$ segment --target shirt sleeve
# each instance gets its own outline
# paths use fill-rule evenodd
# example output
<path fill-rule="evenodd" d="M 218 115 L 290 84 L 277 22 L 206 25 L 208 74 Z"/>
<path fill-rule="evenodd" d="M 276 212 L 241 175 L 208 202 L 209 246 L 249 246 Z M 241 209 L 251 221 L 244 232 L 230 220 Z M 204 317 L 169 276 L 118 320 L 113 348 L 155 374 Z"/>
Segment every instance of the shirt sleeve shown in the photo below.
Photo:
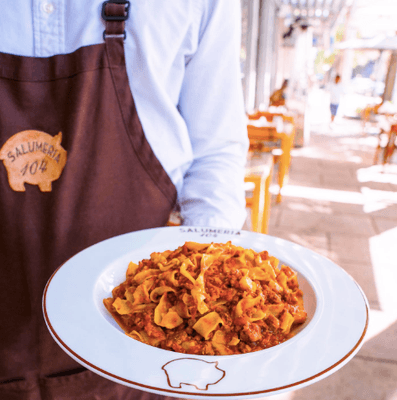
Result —
<path fill-rule="evenodd" d="M 186 123 L 193 150 L 193 162 L 184 177 L 184 183 L 179 199 L 184 225 L 209 226 L 240 229 L 246 218 L 244 184 L 244 174 L 248 144 L 248 140 L 241 82 L 240 64 L 241 18 L 240 2 L 236 0 L 200 0 L 201 8 L 199 42 L 197 50 L 187 63 L 178 107 Z"/>

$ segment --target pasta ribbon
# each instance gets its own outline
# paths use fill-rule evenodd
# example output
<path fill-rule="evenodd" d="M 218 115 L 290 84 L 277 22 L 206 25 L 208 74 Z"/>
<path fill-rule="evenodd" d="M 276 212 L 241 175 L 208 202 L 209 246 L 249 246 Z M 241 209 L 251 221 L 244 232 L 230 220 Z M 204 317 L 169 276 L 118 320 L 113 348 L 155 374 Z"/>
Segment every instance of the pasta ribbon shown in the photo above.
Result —
<path fill-rule="evenodd" d="M 136 264 L 131 261 L 128 266 L 127 270 L 126 275 L 127 278 L 131 276 L 134 276 L 139 267 L 140 266 Z"/>
<path fill-rule="evenodd" d="M 180 325 L 183 321 L 176 311 L 172 308 L 170 303 L 167 298 L 167 291 L 162 296 L 158 305 L 155 309 L 154 314 L 154 321 L 157 325 L 171 329 L 176 327 Z"/>
<path fill-rule="evenodd" d="M 201 271 L 194 284 L 194 288 L 190 291 L 193 297 L 197 303 L 197 308 L 200 314 L 205 314 L 209 309 L 207 305 L 205 304 L 204 300 L 206 299 L 206 295 L 204 281 L 204 275 L 210 266 L 214 259 L 214 255 L 204 255 L 201 259 Z"/>
<path fill-rule="evenodd" d="M 133 312 L 133 306 L 131 302 L 127 300 L 123 300 L 119 298 L 118 298 L 114 301 L 113 306 L 117 312 L 121 315 L 124 315 L 129 314 Z"/>
<path fill-rule="evenodd" d="M 241 300 L 238 303 L 235 310 L 235 314 L 237 318 L 243 316 L 244 313 L 249 309 L 259 304 L 262 299 L 261 295 L 255 298 L 255 299 L 250 296 L 248 296 L 248 297 Z"/>
<path fill-rule="evenodd" d="M 156 288 L 151 292 L 150 296 L 150 300 L 153 302 L 157 303 L 160 301 L 159 298 L 161 296 L 165 293 L 168 292 L 174 292 L 176 291 L 172 288 L 167 286 L 164 286 Z"/>
<path fill-rule="evenodd" d="M 238 344 L 240 340 L 237 335 L 236 333 L 232 333 L 232 337 L 230 337 L 231 335 L 230 333 L 228 334 L 223 331 L 219 330 L 214 333 L 212 340 L 212 343 L 218 343 L 224 345 L 229 345 L 234 346 Z"/>
<path fill-rule="evenodd" d="M 154 308 L 152 304 L 146 304 L 134 305 L 129 301 L 118 298 L 114 301 L 113 306 L 118 314 L 123 315 L 131 314 L 144 311 L 146 309 Z"/>
<path fill-rule="evenodd" d="M 127 335 L 135 339 L 144 343 L 145 343 L 145 342 L 141 334 L 135 330 L 134 330 L 127 334 Z"/>
<path fill-rule="evenodd" d="M 262 280 L 269 280 L 270 278 L 269 274 L 266 271 L 259 267 L 255 267 L 251 269 L 249 273 L 251 279 Z"/>
<path fill-rule="evenodd" d="M 194 266 L 190 260 L 186 261 L 184 261 L 181 266 L 180 270 L 181 274 L 185 276 L 188 279 L 194 284 L 196 283 L 196 281 L 187 269 L 189 265 L 190 266 Z"/>
<path fill-rule="evenodd" d="M 248 319 L 251 322 L 262 320 L 267 318 L 269 314 L 269 313 L 264 311 L 260 309 L 255 311 L 250 318 L 249 316 Z"/>
<path fill-rule="evenodd" d="M 255 291 L 257 286 L 255 282 L 253 282 L 251 278 L 249 276 L 250 270 L 246 269 L 242 269 L 241 272 L 243 273 L 243 277 L 241 278 L 239 282 L 242 289 L 248 290 Z"/>
<path fill-rule="evenodd" d="M 170 284 L 176 287 L 180 286 L 179 285 L 179 282 L 177 278 L 176 279 L 176 274 L 179 272 L 176 270 L 170 270 L 165 272 L 164 272 L 157 277 L 160 279 L 165 279 Z"/>
<path fill-rule="evenodd" d="M 180 265 L 180 261 L 177 259 L 172 259 L 171 261 L 164 265 L 160 263 L 158 263 L 158 266 L 160 270 L 164 272 L 167 271 L 168 271 L 176 266 L 178 266 Z"/>
<path fill-rule="evenodd" d="M 294 321 L 294 317 L 287 311 L 286 311 L 281 315 L 280 320 L 280 327 L 281 331 L 285 334 L 289 333 L 292 325 Z"/>
<path fill-rule="evenodd" d="M 170 309 L 163 317 L 160 324 L 159 325 L 164 327 L 168 329 L 172 329 L 182 324 L 183 320 L 179 315 L 174 309 Z"/>
<path fill-rule="evenodd" d="M 190 250 L 195 251 L 199 251 L 203 250 L 209 246 L 208 244 L 204 244 L 193 242 L 185 242 L 185 246 Z"/>
<path fill-rule="evenodd" d="M 176 304 L 175 309 L 175 310 L 181 318 L 190 318 L 191 316 L 191 315 L 187 306 L 184 302 L 180 301 Z"/>
<path fill-rule="evenodd" d="M 287 283 L 288 279 L 287 275 L 282 271 L 278 274 L 277 281 L 278 282 L 285 292 L 290 292 L 290 290 Z"/>
<path fill-rule="evenodd" d="M 125 295 L 127 299 L 127 300 L 131 301 L 133 305 L 139 304 L 150 303 L 151 301 L 150 297 L 149 296 L 149 290 L 155 281 L 152 279 L 148 279 L 145 281 L 134 290 L 131 287 L 127 289 Z"/>
<path fill-rule="evenodd" d="M 277 317 L 282 312 L 284 308 L 284 304 L 280 303 L 281 304 L 273 304 L 268 306 L 267 308 L 270 314 Z"/>
<path fill-rule="evenodd" d="M 152 346 L 157 346 L 158 344 L 161 340 L 160 338 L 154 338 L 150 336 L 144 331 L 139 332 L 135 331 L 133 331 L 129 333 L 126 334 L 136 340 L 140 341 L 143 343 L 148 344 Z"/>
<path fill-rule="evenodd" d="M 193 329 L 197 331 L 200 335 L 204 337 L 204 339 L 208 339 L 209 334 L 215 329 L 217 328 L 219 324 L 223 324 L 223 321 L 217 312 L 211 312 L 202 317 L 193 325 Z"/>
<path fill-rule="evenodd" d="M 220 343 L 214 342 L 213 341 L 212 345 L 218 352 L 221 355 L 230 355 L 234 354 L 232 350 L 225 345 Z"/>
<path fill-rule="evenodd" d="M 148 269 L 150 270 L 145 270 L 138 273 L 134 276 L 134 280 L 139 284 L 140 284 L 145 280 L 153 276 L 159 275 L 160 274 L 160 270 L 154 269 Z"/>
<path fill-rule="evenodd" d="M 275 280 L 276 278 L 276 273 L 274 268 L 271 264 L 269 260 L 268 260 L 261 262 L 260 267 L 262 268 L 266 271 L 269 276 L 271 280 Z"/>

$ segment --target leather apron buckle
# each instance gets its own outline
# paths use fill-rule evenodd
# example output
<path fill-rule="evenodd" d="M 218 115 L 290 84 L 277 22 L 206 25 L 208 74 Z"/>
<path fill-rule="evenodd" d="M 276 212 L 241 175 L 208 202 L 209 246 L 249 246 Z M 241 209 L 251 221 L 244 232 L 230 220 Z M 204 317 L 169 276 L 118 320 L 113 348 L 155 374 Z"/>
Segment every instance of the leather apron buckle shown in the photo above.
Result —
<path fill-rule="evenodd" d="M 108 37 L 118 37 L 122 36 L 126 40 L 125 21 L 129 18 L 130 2 L 125 0 L 107 0 L 102 5 L 102 10 L 101 14 L 102 18 L 106 21 L 106 28 L 103 33 L 104 41 Z"/>

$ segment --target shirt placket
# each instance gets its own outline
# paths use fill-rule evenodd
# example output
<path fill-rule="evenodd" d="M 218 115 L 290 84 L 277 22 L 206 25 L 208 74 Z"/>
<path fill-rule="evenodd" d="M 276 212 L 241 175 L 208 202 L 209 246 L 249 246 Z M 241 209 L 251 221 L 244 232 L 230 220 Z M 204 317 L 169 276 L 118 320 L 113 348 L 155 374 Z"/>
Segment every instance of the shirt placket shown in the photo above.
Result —
<path fill-rule="evenodd" d="M 37 57 L 47 57 L 56 54 L 61 54 L 65 52 L 65 28 L 64 17 L 65 3 L 61 0 L 33 0 L 33 7 L 34 47 L 34 55 Z"/>

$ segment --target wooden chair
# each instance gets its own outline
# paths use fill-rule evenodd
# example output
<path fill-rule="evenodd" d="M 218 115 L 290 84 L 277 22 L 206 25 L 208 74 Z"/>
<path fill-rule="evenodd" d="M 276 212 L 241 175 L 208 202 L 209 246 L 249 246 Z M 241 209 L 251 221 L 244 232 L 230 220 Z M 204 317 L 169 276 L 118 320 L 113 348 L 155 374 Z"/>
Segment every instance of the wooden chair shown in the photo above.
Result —
<path fill-rule="evenodd" d="M 260 157 L 260 159 L 250 160 L 247 163 L 245 178 L 246 186 L 246 207 L 250 209 L 251 215 L 251 229 L 255 232 L 268 234 L 271 200 L 270 187 L 273 171 L 273 161 L 272 157 Z M 170 215 L 166 226 L 178 226 L 182 225 L 182 218 L 178 210 L 173 210 Z"/>
<path fill-rule="evenodd" d="M 274 162 L 271 154 L 263 154 L 258 157 L 250 157 L 247 162 L 245 181 L 247 185 L 246 192 L 246 207 L 251 209 L 251 227 L 254 232 L 268 234 L 268 229 L 270 216 L 271 200 L 270 187 L 272 179 Z"/>
<path fill-rule="evenodd" d="M 281 117 L 285 123 L 286 122 L 291 123 L 293 126 L 293 130 L 295 134 L 295 121 L 293 116 L 288 116 L 284 114 L 280 113 L 273 113 L 266 111 L 257 111 L 252 114 L 247 114 L 248 119 L 251 120 L 258 120 L 262 117 L 266 118 L 267 121 L 272 122 L 275 116 L 276 117 Z"/>
<path fill-rule="evenodd" d="M 388 164 L 394 152 L 397 147 L 397 124 L 392 124 L 389 132 L 380 132 L 378 140 L 378 145 L 375 152 L 374 164 L 377 164 L 380 157 L 380 160 L 383 165 Z"/>
<path fill-rule="evenodd" d="M 376 118 L 378 114 L 380 106 L 381 107 L 383 103 L 382 101 L 382 103 L 375 105 L 369 105 L 364 108 L 361 112 L 360 115 L 362 123 L 363 134 L 367 134 L 367 127 L 373 125 L 377 126 L 377 122 Z"/>
<path fill-rule="evenodd" d="M 286 177 L 288 173 L 291 161 L 291 150 L 293 146 L 293 136 L 294 135 L 282 132 L 277 132 L 276 128 L 271 126 L 262 126 L 264 127 L 249 125 L 247 127 L 248 131 L 248 135 L 250 142 L 250 149 L 255 152 L 269 152 L 273 154 L 274 162 L 278 164 L 278 182 L 279 190 L 276 201 L 278 203 L 282 201 L 282 197 L 281 193 Z"/>

